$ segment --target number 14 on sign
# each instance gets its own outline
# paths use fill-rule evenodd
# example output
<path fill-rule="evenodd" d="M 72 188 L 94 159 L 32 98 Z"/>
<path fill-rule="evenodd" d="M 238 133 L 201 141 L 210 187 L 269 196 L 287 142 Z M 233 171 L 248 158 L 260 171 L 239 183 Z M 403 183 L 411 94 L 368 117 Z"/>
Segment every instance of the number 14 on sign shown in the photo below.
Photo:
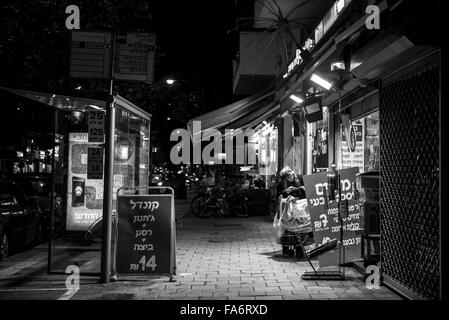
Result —
<path fill-rule="evenodd" d="M 157 266 L 156 261 L 155 263 L 156 257 L 157 256 L 153 255 L 147 260 L 145 254 L 140 260 L 138 264 L 130 264 L 130 269 L 131 271 L 135 271 L 138 270 L 140 264 L 141 268 L 141 271 L 145 271 L 147 267 L 148 268 L 152 268 L 152 271 L 155 271 L 155 269 Z"/>

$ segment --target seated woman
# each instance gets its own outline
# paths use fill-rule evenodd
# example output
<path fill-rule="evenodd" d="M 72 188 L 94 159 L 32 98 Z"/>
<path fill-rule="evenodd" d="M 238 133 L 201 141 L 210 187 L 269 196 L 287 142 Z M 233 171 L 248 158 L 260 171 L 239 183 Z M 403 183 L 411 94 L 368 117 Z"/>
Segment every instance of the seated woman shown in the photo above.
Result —
<path fill-rule="evenodd" d="M 283 254 L 288 253 L 288 255 L 292 255 L 296 253 L 296 257 L 302 257 L 303 253 L 300 243 L 307 244 L 313 243 L 313 235 L 310 220 L 310 216 L 308 212 L 306 196 L 301 177 L 297 176 L 293 170 L 288 167 L 284 167 L 280 173 L 281 180 L 277 186 L 278 204 L 277 214 L 274 223 L 275 227 L 278 226 L 278 235 L 277 233 L 278 243 L 283 244 Z"/>
<path fill-rule="evenodd" d="M 277 186 L 277 193 L 278 199 L 281 194 L 283 198 L 287 198 L 288 196 L 292 196 L 299 199 L 303 199 L 306 198 L 305 192 L 302 181 L 296 174 L 293 170 L 286 166 L 281 170 L 280 175 L 281 180 Z"/>

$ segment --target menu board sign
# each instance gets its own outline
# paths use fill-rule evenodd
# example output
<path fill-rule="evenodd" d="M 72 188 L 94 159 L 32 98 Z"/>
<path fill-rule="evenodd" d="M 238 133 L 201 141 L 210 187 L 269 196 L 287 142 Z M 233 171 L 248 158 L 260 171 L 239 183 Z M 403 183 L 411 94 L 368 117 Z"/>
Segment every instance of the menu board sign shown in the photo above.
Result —
<path fill-rule="evenodd" d="M 117 272 L 120 274 L 133 274 L 170 273 L 172 254 L 173 225 L 172 216 L 172 195 L 168 194 L 152 194 L 150 195 L 118 195 L 118 221 L 117 266 Z"/>
<path fill-rule="evenodd" d="M 341 226 L 338 214 L 338 203 L 343 204 L 343 202 L 333 201 L 329 203 L 329 207 L 326 211 L 325 204 L 325 189 L 327 186 L 327 173 L 317 173 L 315 174 L 303 176 L 304 184 L 306 193 L 313 231 L 313 236 L 317 247 L 335 239 L 340 243 L 340 230 Z M 340 212 L 343 219 L 343 245 L 345 249 L 345 261 L 347 262 L 361 259 L 361 237 L 355 232 L 363 227 L 360 215 L 360 207 L 358 201 L 353 200 L 351 186 L 355 179 L 358 172 L 358 168 L 350 168 L 348 169 L 339 170 L 341 182 L 341 201 L 348 200 L 347 214 L 341 210 Z M 319 256 L 320 266 L 333 265 L 338 264 L 339 259 L 338 252 L 338 248 Z"/>

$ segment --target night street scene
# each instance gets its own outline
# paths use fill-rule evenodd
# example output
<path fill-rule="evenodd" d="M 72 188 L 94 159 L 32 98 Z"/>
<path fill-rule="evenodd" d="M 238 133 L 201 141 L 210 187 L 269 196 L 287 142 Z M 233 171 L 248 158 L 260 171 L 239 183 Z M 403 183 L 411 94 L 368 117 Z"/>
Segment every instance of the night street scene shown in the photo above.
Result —
<path fill-rule="evenodd" d="M 168 314 L 178 318 L 251 317 L 275 319 L 275 309 L 301 313 L 301 303 L 284 300 L 322 300 L 338 300 L 342 307 L 346 300 L 387 300 L 401 304 L 411 300 L 443 301 L 444 297 L 447 195 L 445 159 L 447 129 L 442 114 L 445 92 L 442 37 L 444 33 L 442 0 L 223 0 L 215 1 L 133 0 L 64 0 L 0 1 L 0 305 L 32 300 L 145 300 L 148 304 L 169 301 Z"/>

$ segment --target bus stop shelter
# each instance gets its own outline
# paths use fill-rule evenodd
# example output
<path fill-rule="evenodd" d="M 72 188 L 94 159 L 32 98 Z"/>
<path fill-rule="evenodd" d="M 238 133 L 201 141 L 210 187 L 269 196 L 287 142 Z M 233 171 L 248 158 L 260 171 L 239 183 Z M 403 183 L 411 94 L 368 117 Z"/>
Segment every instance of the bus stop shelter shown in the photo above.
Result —
<path fill-rule="evenodd" d="M 29 101 L 48 106 L 48 130 L 53 136 L 53 149 L 51 153 L 51 201 L 50 230 L 48 250 L 48 273 L 65 272 L 67 261 L 52 261 L 54 238 L 62 239 L 83 250 L 82 243 L 94 227 L 101 237 L 101 248 L 84 247 L 86 251 L 94 251 L 101 252 L 101 269 L 88 275 L 99 275 L 103 283 L 110 281 L 112 262 L 113 238 L 112 225 L 116 215 L 117 205 L 116 192 L 120 187 L 148 186 L 150 163 L 150 131 L 151 115 L 129 101 L 116 94 L 57 91 L 37 88 L 12 87 L 0 87 L 2 92 L 16 97 L 22 101 Z M 57 194 L 59 198 L 59 206 L 56 205 Z"/>

